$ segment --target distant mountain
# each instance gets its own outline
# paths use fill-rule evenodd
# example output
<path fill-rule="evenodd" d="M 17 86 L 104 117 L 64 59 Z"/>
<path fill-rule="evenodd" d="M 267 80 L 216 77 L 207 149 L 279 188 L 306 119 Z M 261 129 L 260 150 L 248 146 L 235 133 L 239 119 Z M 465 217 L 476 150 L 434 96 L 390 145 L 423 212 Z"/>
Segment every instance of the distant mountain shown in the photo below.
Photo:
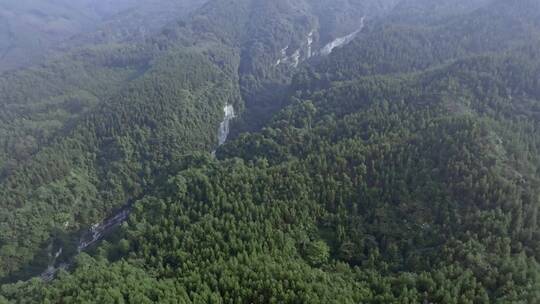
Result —
<path fill-rule="evenodd" d="M 387 21 L 391 20 L 396 23 L 419 24 L 424 24 L 428 23 L 433 24 L 439 23 L 446 19 L 466 14 L 490 4 L 494 0 L 403 0 L 398 3 L 388 17 Z"/>
<path fill-rule="evenodd" d="M 82 35 L 86 39 L 74 38 L 80 42 L 94 43 L 104 41 L 124 39 L 132 36 L 152 33 L 171 21 L 177 20 L 202 4 L 203 0 L 184 0 L 180 1 L 164 0 L 149 2 L 138 0 L 121 0 L 117 1 L 103 0 L 79 0 L 75 1 L 59 0 L 23 0 L 19 1 L 7 0 L 0 3 L 0 55 L 0 72 L 41 62 L 54 50 L 60 46 L 73 47 L 73 43 L 64 43 L 68 39 Z"/>

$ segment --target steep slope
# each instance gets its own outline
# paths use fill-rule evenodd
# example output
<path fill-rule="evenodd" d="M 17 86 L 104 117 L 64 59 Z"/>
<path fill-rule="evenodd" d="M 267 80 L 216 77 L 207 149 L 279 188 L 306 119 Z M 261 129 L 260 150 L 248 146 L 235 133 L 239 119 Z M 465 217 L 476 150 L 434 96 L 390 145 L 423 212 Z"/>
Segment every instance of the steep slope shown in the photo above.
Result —
<path fill-rule="evenodd" d="M 458 58 L 489 52 L 501 52 L 517 48 L 530 41 L 539 41 L 540 17 L 537 1 L 524 1 L 517 3 L 510 1 L 492 1 L 477 9 L 469 11 L 462 15 L 446 17 L 441 21 L 435 24 L 423 22 L 407 23 L 403 16 L 407 11 L 398 10 L 400 6 L 383 22 L 372 24 L 347 46 L 335 51 L 330 57 L 324 60 L 306 73 L 316 73 L 325 82 L 336 80 L 347 79 L 361 75 L 386 74 L 422 70 Z M 428 5 L 423 8 L 431 13 L 427 16 L 439 15 L 437 8 Z M 441 4 L 454 5 L 453 1 L 437 1 Z"/>
<path fill-rule="evenodd" d="M 293 69 L 287 66 L 280 69 L 273 66 L 273 55 L 285 44 L 305 49 L 309 32 L 314 30 L 317 19 L 309 14 L 310 8 L 307 2 L 246 0 L 236 0 L 231 3 L 210 0 L 184 22 L 172 23 L 150 39 L 129 41 L 73 50 L 59 59 L 41 67 L 5 74 L 1 80 L 2 107 L 6 110 L 2 118 L 3 143 L 0 192 L 2 196 L 0 255 L 2 262 L 0 278 L 22 278 L 43 269 L 51 259 L 58 239 L 67 244 L 59 260 L 70 258 L 80 232 L 146 192 L 172 160 L 189 151 L 210 151 L 218 144 L 217 131 L 223 112 L 223 107 L 228 104 L 241 111 L 246 100 L 268 84 L 282 84 Z"/>
<path fill-rule="evenodd" d="M 317 54 L 327 45 L 342 37 L 355 33 L 364 26 L 364 20 L 384 14 L 396 4 L 396 0 L 374 1 L 370 0 L 360 1 L 337 1 L 315 0 L 291 1 L 284 0 L 268 2 L 263 0 L 251 1 L 250 6 L 253 10 L 252 17 L 248 22 L 241 21 L 233 23 L 244 30 L 239 37 L 243 41 L 241 50 L 240 83 L 247 110 L 235 127 L 235 134 L 244 131 L 251 131 L 260 129 L 270 118 L 270 116 L 283 107 L 282 101 L 286 99 L 288 83 L 298 67 Z"/>
<path fill-rule="evenodd" d="M 4 270 L 8 272 L 15 270 L 30 257 L 34 255 L 37 246 L 42 246 L 54 229 L 75 232 L 98 221 L 112 210 L 126 204 L 130 198 L 138 196 L 154 175 L 159 174 L 159 168 L 167 165 L 168 161 L 183 152 L 201 149 L 210 150 L 216 141 L 216 127 L 221 119 L 223 106 L 234 101 L 234 86 L 219 69 L 201 55 L 185 52 L 175 52 L 159 59 L 153 67 L 119 93 L 112 96 L 110 103 L 102 103 L 99 108 L 83 116 L 72 129 L 55 139 L 7 177 L 2 184 L 2 258 Z M 35 262 L 39 266 L 47 262 L 45 250 L 40 260 Z"/>
<path fill-rule="evenodd" d="M 273 303 L 532 303 L 540 302 L 540 237 L 538 212 L 540 208 L 540 69 L 537 1 L 473 3 L 441 15 L 449 1 L 419 2 L 419 9 L 433 16 L 410 24 L 404 15 L 379 16 L 355 41 L 300 70 L 289 86 L 288 78 L 313 49 L 324 45 L 320 25 L 323 19 L 317 15 L 324 3 L 246 0 L 222 1 L 209 1 L 186 23 L 169 27 L 150 44 L 157 45 L 146 70 L 107 100 L 82 116 L 70 130 L 11 173 L 0 189 L 6 211 L 1 229 L 1 258 L 15 267 L 2 269 L 12 277 L 34 257 L 47 261 L 47 249 L 68 248 L 77 229 L 125 202 L 133 202 L 132 213 L 119 231 L 88 254 L 80 254 L 70 268 L 49 284 L 38 279 L 1 286 L 0 301 L 100 302 Z M 244 134 L 218 148 L 214 156 L 208 152 L 217 145 L 216 131 L 225 103 L 241 109 L 245 100 L 247 110 L 281 96 L 272 111 L 287 103 L 260 132 Z M 251 96 L 278 89 L 259 99 Z M 265 115 L 253 117 L 264 122 Z"/>
<path fill-rule="evenodd" d="M 150 60 L 156 55 L 151 50 L 123 45 L 108 45 L 70 54 L 43 66 L 12 73 L 7 73 L 0 78 L 0 96 L 1 102 L 0 127 L 0 147 L 0 175 L 3 179 L 15 168 L 48 144 L 50 140 L 67 129 L 86 113 L 94 109 L 96 105 L 105 100 L 131 79 L 136 78 L 150 65 Z"/>
<path fill-rule="evenodd" d="M 49 261 L 53 231 L 58 231 L 55 235 L 65 235 L 69 244 L 68 257 L 75 249 L 79 231 L 102 219 L 112 211 L 128 203 L 129 199 L 138 196 L 173 156 L 198 149 L 211 150 L 217 141 L 217 127 L 223 116 L 223 105 L 239 101 L 234 77 L 223 72 L 233 55 L 225 55 L 227 50 L 223 47 L 220 54 L 226 56 L 220 68 L 199 49 L 195 50 L 178 46 L 174 40 L 168 40 L 160 49 L 151 43 L 133 46 L 123 45 L 78 51 L 62 60 L 39 69 L 29 70 L 5 76 L 4 93 L 7 97 L 2 106 L 6 108 L 3 125 L 8 135 L 7 142 L 25 137 L 29 144 L 19 143 L 6 147 L 6 158 L 9 163 L 11 157 L 20 158 L 4 169 L 1 189 L 2 195 L 2 235 L 0 254 L 2 258 L 2 276 L 23 277 L 43 271 Z M 20 149 L 28 155 L 15 155 L 12 149 Z M 14 87 L 30 89 L 12 92 Z M 24 129 L 17 128 L 21 124 L 29 126 Z"/>
<path fill-rule="evenodd" d="M 8 299 L 47 299 L 51 301 L 106 302 L 124 298 L 145 302 L 164 302 L 180 299 L 188 303 L 228 302 L 391 303 L 458 303 L 465 300 L 474 303 L 538 302 L 540 282 L 538 217 L 540 186 L 538 177 L 540 140 L 537 132 L 540 98 L 534 86 L 520 86 L 540 72 L 540 61 L 521 54 L 508 57 L 476 57 L 420 74 L 403 77 L 377 77 L 352 80 L 312 94 L 308 99 L 297 99 L 260 133 L 244 135 L 217 151 L 218 161 L 205 154 L 196 154 L 182 158 L 168 167 L 168 176 L 157 188 L 135 204 L 134 212 L 114 243 L 103 246 L 95 259 L 84 255 L 79 258 L 73 273 L 64 273 L 49 286 L 37 280 L 5 287 L 1 290 Z"/>

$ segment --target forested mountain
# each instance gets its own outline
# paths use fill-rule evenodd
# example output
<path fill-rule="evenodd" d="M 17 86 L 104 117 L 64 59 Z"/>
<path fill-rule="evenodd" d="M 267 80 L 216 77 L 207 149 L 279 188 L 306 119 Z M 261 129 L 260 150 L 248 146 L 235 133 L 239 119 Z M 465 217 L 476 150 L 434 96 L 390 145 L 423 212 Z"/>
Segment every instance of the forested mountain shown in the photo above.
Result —
<path fill-rule="evenodd" d="M 0 279 L 0 303 L 503 303 L 540 303 L 540 174 L 540 2 L 536 0 L 423 1 L 319 0 L 209 0 L 187 17 L 168 24 L 158 33 L 142 39 L 103 40 L 99 46 L 75 48 L 42 66 L 6 73 L 0 77 L 0 169 Z M 131 213 L 127 221 L 100 243 L 79 254 L 76 247 L 87 228 L 123 207 Z M 226 105 L 233 106 L 238 115 L 229 142 L 217 147 L 217 132 Z M 49 266 L 62 266 L 54 280 L 30 279 Z"/>
<path fill-rule="evenodd" d="M 237 0 L 233 4 L 215 0 L 204 5 L 185 22 L 171 24 L 163 29 L 160 34 L 144 41 L 120 42 L 73 50 L 62 57 L 42 66 L 4 74 L 0 79 L 3 111 L 2 124 L 2 147 L 0 191 L 2 198 L 0 256 L 4 262 L 0 270 L 1 277 L 20 278 L 46 267 L 51 255 L 51 236 L 62 235 L 74 250 L 80 232 L 145 192 L 171 161 L 189 151 L 209 151 L 217 145 L 217 130 L 224 106 L 230 104 L 241 110 L 243 106 L 243 96 L 269 84 L 283 82 L 292 71 L 292 66 L 276 67 L 272 63 L 279 55 L 282 44 L 289 43 L 299 50 L 308 48 L 308 35 L 318 21 L 314 15 L 304 15 L 297 11 L 299 3 Z M 253 45 L 274 50 L 271 61 L 264 61 L 268 53 Z M 310 7 L 306 1 L 301 8 L 307 12 Z M 303 53 L 297 63 L 310 57 Z M 73 251 L 64 251 L 67 257 Z M 232 21 L 231 14 L 239 17 Z"/>
<path fill-rule="evenodd" d="M 539 1 L 493 1 L 488 5 L 451 18 L 446 17 L 435 25 L 427 21 L 419 23 L 418 19 L 411 23 L 402 18 L 403 11 L 398 10 L 391 13 L 388 21 L 379 22 L 372 25 L 350 44 L 336 51 L 334 55 L 313 67 L 308 67 L 309 72 L 318 74 L 320 79 L 327 82 L 348 79 L 362 75 L 387 74 L 419 71 L 460 58 L 487 53 L 500 53 L 521 47 L 525 47 L 529 44 L 540 41 L 540 16 Z M 432 3 L 424 8 L 431 8 L 428 12 L 435 16 L 441 15 L 438 9 Z M 450 3 L 457 6 L 453 1 L 433 1 L 437 3 Z"/>
<path fill-rule="evenodd" d="M 469 13 L 479 9 L 485 8 L 489 4 L 493 2 L 493 0 L 471 0 L 467 1 L 459 0 L 454 1 L 442 0 L 403 0 L 396 5 L 392 11 L 391 16 L 388 16 L 386 22 L 390 21 L 411 24 L 435 24 L 450 18 Z"/>
<path fill-rule="evenodd" d="M 184 17 L 203 4 L 205 0 L 154 0 L 150 2 L 139 0 L 3 0 L 0 4 L 0 73 L 9 70 L 40 63 L 54 52 L 64 48 L 72 48 L 80 45 L 139 38 L 153 34 L 170 22 L 174 22 Z"/>

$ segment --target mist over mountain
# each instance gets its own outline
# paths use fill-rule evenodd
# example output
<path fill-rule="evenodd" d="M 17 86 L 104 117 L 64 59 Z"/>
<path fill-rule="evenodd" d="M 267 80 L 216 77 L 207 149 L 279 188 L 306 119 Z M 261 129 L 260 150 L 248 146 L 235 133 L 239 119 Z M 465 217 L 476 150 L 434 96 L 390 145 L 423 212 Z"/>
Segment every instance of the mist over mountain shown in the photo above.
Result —
<path fill-rule="evenodd" d="M 182 0 L 178 1 L 164 0 L 143 1 L 139 0 L 48 0 L 44 1 L 40 0 L 5 0 L 0 3 L 0 66 L 0 72 L 43 62 L 54 51 L 64 48 L 70 48 L 84 44 L 93 44 L 105 41 L 110 42 L 125 39 L 131 39 L 155 33 L 168 23 L 177 21 L 186 16 L 193 10 L 203 4 L 203 0 Z"/>
<path fill-rule="evenodd" d="M 540 302 L 540 132 L 540 0 L 215 0 L 35 1 L 0 1 L 0 90 L 0 303 L 535 303 Z"/>

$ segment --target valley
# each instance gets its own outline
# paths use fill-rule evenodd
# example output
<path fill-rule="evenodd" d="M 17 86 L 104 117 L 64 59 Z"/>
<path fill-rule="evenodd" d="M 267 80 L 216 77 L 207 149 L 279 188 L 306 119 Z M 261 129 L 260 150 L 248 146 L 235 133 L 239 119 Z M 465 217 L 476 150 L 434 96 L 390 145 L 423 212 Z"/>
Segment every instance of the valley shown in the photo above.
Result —
<path fill-rule="evenodd" d="M 540 301 L 540 157 L 540 2 L 536 0 L 505 1 L 501 0 L 275 0 L 221 0 L 145 3 L 129 0 L 100 7 L 107 17 L 69 39 L 41 65 L 30 64 L 0 75 L 0 303 L 473 303 L 535 303 Z M 92 1 L 80 1 L 89 7 L 98 8 Z"/>

